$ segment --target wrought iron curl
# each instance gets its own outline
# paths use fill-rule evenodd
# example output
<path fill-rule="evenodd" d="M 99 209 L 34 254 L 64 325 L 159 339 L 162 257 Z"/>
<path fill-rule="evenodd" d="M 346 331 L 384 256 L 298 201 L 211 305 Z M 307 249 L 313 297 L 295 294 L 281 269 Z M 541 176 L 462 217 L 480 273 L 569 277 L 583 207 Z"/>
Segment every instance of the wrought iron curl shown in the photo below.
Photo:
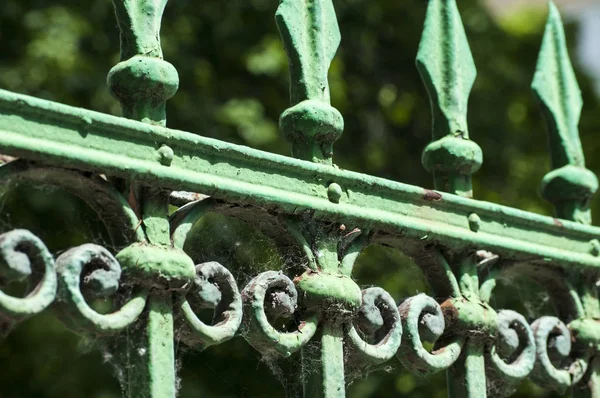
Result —
<path fill-rule="evenodd" d="M 423 376 L 438 372 L 449 368 L 459 357 L 466 338 L 458 335 L 449 341 L 442 347 L 438 347 L 431 353 L 424 348 L 423 341 L 434 343 L 441 337 L 445 329 L 445 322 L 441 307 L 434 299 L 424 294 L 420 294 L 406 300 L 400 305 L 399 310 L 402 320 L 404 334 L 402 338 L 402 343 L 397 355 L 402 364 L 411 371 Z"/>
<path fill-rule="evenodd" d="M 8 333 L 11 327 L 15 322 L 39 313 L 49 306 L 55 299 L 57 287 L 57 279 L 54 270 L 54 259 L 42 241 L 27 230 L 17 229 L 0 235 L 0 285 L 28 278 L 43 271 L 43 275 L 37 284 L 26 297 L 20 298 L 11 296 L 0 290 L 0 336 Z"/>
<path fill-rule="evenodd" d="M 513 391 L 513 387 L 532 372 L 536 358 L 536 347 L 533 332 L 526 320 L 521 314 L 511 310 L 499 310 L 497 317 L 497 330 L 496 343 L 491 345 L 487 354 L 488 392 L 493 392 L 495 396 L 509 396 Z"/>
<path fill-rule="evenodd" d="M 426 375 L 449 368 L 449 382 L 453 390 L 468 394 L 496 396 L 510 394 L 516 385 L 533 370 L 535 359 L 535 343 L 532 330 L 523 316 L 511 310 L 497 310 L 491 307 L 489 302 L 498 277 L 503 269 L 498 255 L 486 251 L 468 252 L 450 257 L 438 250 L 433 250 L 430 254 L 417 258 L 438 296 L 448 298 L 440 304 L 432 298 L 422 294 L 406 300 L 400 307 L 404 330 L 403 342 L 398 352 L 399 358 L 404 365 L 417 374 Z M 434 350 L 431 354 L 425 348 L 421 339 L 434 344 Z"/>
<path fill-rule="evenodd" d="M 579 382 L 585 374 L 588 368 L 589 358 L 578 358 L 568 362 L 566 366 L 560 366 L 559 364 L 568 360 L 571 353 L 572 343 L 571 333 L 568 328 L 560 319 L 550 316 L 543 316 L 532 323 L 531 327 L 534 333 L 536 346 L 536 355 L 537 359 L 531 377 L 535 382 L 541 386 L 563 392 L 569 387 Z"/>
<path fill-rule="evenodd" d="M 388 292 L 378 287 L 373 287 L 362 290 L 362 304 L 356 317 L 348 323 L 347 338 L 351 345 L 353 351 L 359 354 L 361 359 L 367 359 L 371 364 L 376 365 L 384 362 L 392 358 L 396 353 L 401 344 L 402 334 L 402 326 L 400 316 L 394 300 Z M 366 335 L 376 335 L 377 343 L 370 343 L 361 337 L 359 330 Z"/>
<path fill-rule="evenodd" d="M 178 337 L 187 344 L 201 349 L 224 342 L 234 337 L 242 321 L 242 299 L 233 275 L 223 266 L 215 261 L 196 265 L 196 276 L 191 289 L 186 295 L 181 297 L 179 310 L 181 315 L 186 322 Z M 194 308 L 203 309 L 214 309 L 213 325 L 207 325 L 198 318 L 194 312 Z"/>
<path fill-rule="evenodd" d="M 247 330 L 244 336 L 249 344 L 264 355 L 269 356 L 277 355 L 287 357 L 301 348 L 314 336 L 318 325 L 318 316 L 315 314 L 300 322 L 296 330 L 292 332 L 281 332 L 270 323 L 266 310 L 267 307 L 270 315 L 288 316 L 293 314 L 297 308 L 298 294 L 293 282 L 282 273 L 274 271 L 267 271 L 252 279 L 242 292 L 245 319 Z"/>
<path fill-rule="evenodd" d="M 110 334 L 121 331 L 133 323 L 140 315 L 144 309 L 148 295 L 148 289 L 144 288 L 135 290 L 129 301 L 123 305 L 120 309 L 109 314 L 101 314 L 94 310 L 87 302 L 83 292 L 95 297 L 107 297 L 116 293 L 119 288 L 121 276 L 121 266 L 114 256 L 106 249 L 96 244 L 85 244 L 64 252 L 56 261 L 56 269 L 58 276 L 58 289 L 59 307 L 66 321 L 78 331 L 102 334 Z"/>

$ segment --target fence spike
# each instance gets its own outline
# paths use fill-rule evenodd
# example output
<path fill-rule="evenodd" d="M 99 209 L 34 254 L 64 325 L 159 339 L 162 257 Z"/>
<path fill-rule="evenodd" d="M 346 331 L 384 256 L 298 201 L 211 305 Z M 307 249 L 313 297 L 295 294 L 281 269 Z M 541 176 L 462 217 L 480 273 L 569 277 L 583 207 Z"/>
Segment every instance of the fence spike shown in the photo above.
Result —
<path fill-rule="evenodd" d="M 107 82 L 112 93 L 121 103 L 124 117 L 139 120 L 153 124 L 166 125 L 166 112 L 165 107 L 166 101 L 174 95 L 178 88 L 179 80 L 176 69 L 169 63 L 164 61 L 160 41 L 160 28 L 162 16 L 167 0 L 113 0 L 117 20 L 120 32 L 121 61 L 109 72 Z"/>
<path fill-rule="evenodd" d="M 432 141 L 424 150 L 422 160 L 424 167 L 434 175 L 434 185 L 436 189 L 468 197 L 472 196 L 471 174 L 478 170 L 482 163 L 482 152 L 479 146 L 468 138 L 467 111 L 468 98 L 477 73 L 461 19 L 455 0 L 430 0 L 428 7 L 424 28 L 417 56 L 416 64 L 430 98 L 433 122 Z"/>
<path fill-rule="evenodd" d="M 330 96 L 327 75 L 332 60 L 339 46 L 341 38 L 332 0 L 281 0 L 276 15 L 276 20 L 289 61 L 290 77 L 290 94 L 292 107 L 288 109 L 280 116 L 280 127 L 283 133 L 292 144 L 292 153 L 296 157 L 317 162 L 332 164 L 332 144 L 341 136 L 343 129 L 343 119 L 340 113 L 330 105 Z"/>
<path fill-rule="evenodd" d="M 559 12 L 554 3 L 549 1 L 549 14 L 533 81 L 532 88 L 541 106 L 548 131 L 552 170 L 544 176 L 541 189 L 543 197 L 554 205 L 557 217 L 586 224 L 591 224 L 590 200 L 598 188 L 598 181 L 595 175 L 585 167 L 585 161 L 579 135 L 578 126 L 583 103 L 580 89 L 568 53 L 563 25 Z"/>
<path fill-rule="evenodd" d="M 162 58 L 163 54 L 160 44 L 160 38 L 159 34 L 163 12 L 168 0 L 146 0 L 142 1 L 122 0 L 117 0 L 113 2 L 120 31 L 121 51 L 121 60 L 125 60 L 139 54 L 151 57 Z"/>

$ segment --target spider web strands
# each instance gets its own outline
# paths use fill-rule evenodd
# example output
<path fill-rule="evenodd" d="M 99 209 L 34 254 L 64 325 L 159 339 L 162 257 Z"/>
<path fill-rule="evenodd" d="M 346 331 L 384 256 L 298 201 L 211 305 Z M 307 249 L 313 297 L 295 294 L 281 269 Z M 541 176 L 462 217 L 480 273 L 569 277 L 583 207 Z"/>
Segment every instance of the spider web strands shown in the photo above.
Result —
<path fill-rule="evenodd" d="M 502 254 L 504 258 L 576 267 L 600 267 L 600 258 L 590 254 L 594 247 L 589 243 L 600 234 L 600 228 L 555 219 L 503 206 L 440 193 L 409 185 L 277 155 L 188 133 L 85 110 L 0 90 L 0 152 L 52 165 L 73 167 L 136 180 L 148 184 L 156 184 L 169 189 L 199 192 L 232 202 L 252 204 L 290 214 L 312 211 L 314 218 L 360 223 L 392 235 L 389 239 L 411 239 L 421 243 L 436 242 L 457 250 L 476 247 Z M 331 182 L 339 184 L 343 191 L 338 204 L 328 199 L 328 188 Z M 172 160 L 166 165 L 160 151 L 165 145 L 173 150 Z M 469 230 L 469 217 L 473 212 L 478 215 L 478 233 Z"/>
<path fill-rule="evenodd" d="M 538 58 L 535 75 L 531 86 L 540 106 L 547 125 L 552 170 L 543 177 L 541 191 L 544 198 L 553 204 L 557 217 L 585 224 L 591 224 L 592 218 L 589 206 L 593 196 L 598 189 L 598 180 L 595 174 L 586 168 L 582 145 L 580 139 L 578 126 L 583 105 L 582 96 L 568 52 L 564 29 L 560 14 L 554 3 L 549 1 L 549 11 L 544 36 Z M 597 325 L 595 321 L 599 315 L 597 283 L 593 280 L 586 280 L 577 272 L 570 271 L 568 279 L 574 286 L 570 289 L 573 295 L 581 304 L 576 319 L 570 322 L 568 327 L 572 336 L 581 336 L 586 332 L 597 333 Z M 567 378 L 568 382 L 557 388 L 564 390 L 571 385 L 573 396 L 579 398 L 600 396 L 600 370 L 598 366 L 597 349 L 591 350 L 595 358 L 591 360 L 586 374 L 582 380 L 572 377 Z M 547 386 L 554 381 L 552 377 L 541 380 L 540 385 Z M 577 337 L 577 343 L 581 345 L 585 338 Z"/>
<path fill-rule="evenodd" d="M 477 73 L 457 5 L 455 0 L 433 0 L 429 2 L 422 36 L 417 57 L 417 67 L 429 94 L 433 117 L 432 142 L 423 150 L 422 162 L 425 168 L 433 173 L 435 189 L 467 197 L 473 197 L 471 175 L 479 169 L 483 161 L 481 148 L 469 138 L 467 122 L 467 102 Z M 447 373 L 449 397 L 486 397 L 486 378 L 483 343 L 470 338 L 466 343 L 463 354 Z M 471 274 L 477 274 L 476 270 L 461 270 L 461 279 L 470 279 Z M 475 303 L 479 300 L 477 288 L 475 290 Z"/>

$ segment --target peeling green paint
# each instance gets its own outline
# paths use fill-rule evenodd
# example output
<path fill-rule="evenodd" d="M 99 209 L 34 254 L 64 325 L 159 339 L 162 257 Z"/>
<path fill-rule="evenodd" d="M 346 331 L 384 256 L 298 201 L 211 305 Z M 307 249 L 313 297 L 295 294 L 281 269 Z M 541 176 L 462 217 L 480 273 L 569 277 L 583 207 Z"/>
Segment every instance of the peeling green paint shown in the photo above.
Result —
<path fill-rule="evenodd" d="M 476 76 L 476 69 L 455 0 L 431 0 L 428 5 L 426 19 L 417 57 L 417 66 L 430 98 L 432 111 L 433 141 L 424 150 L 422 160 L 424 167 L 434 175 L 434 185 L 436 189 L 467 197 L 472 197 L 471 175 L 479 169 L 483 161 L 481 148 L 469 138 L 469 132 L 467 124 L 467 106 L 468 98 Z"/>
<path fill-rule="evenodd" d="M 332 164 L 333 144 L 342 134 L 344 125 L 342 115 L 330 105 L 330 96 L 327 76 L 329 67 L 339 45 L 341 38 L 332 0 L 281 0 L 276 13 L 276 20 L 289 60 L 290 78 L 290 96 L 292 107 L 283 112 L 280 119 L 280 127 L 283 134 L 292 144 L 292 154 L 298 158 L 328 164 Z"/>
<path fill-rule="evenodd" d="M 425 235 L 432 241 L 457 250 L 474 247 L 499 253 L 508 258 L 548 258 L 543 264 L 576 267 L 600 267 L 600 259 L 589 254 L 589 241 L 600 236 L 600 228 L 562 220 L 559 225 L 551 218 L 491 203 L 472 200 L 449 194 L 441 194 L 418 187 L 344 170 L 276 155 L 183 132 L 150 125 L 54 103 L 0 90 L 0 144 L 4 153 L 41 161 L 50 165 L 76 167 L 83 170 L 100 172 L 170 189 L 199 192 L 234 203 L 259 205 L 282 213 L 295 214 L 312 210 L 314 219 L 338 221 L 350 225 L 362 225 L 400 237 L 419 239 Z M 161 165 L 156 156 L 157 143 L 168 143 L 175 153 L 170 167 Z M 328 201 L 327 186 L 333 180 L 345 190 L 338 204 Z M 478 233 L 469 232 L 467 217 L 473 211 L 482 219 Z"/>
<path fill-rule="evenodd" d="M 195 267 L 191 258 L 180 249 L 149 245 L 144 243 L 139 243 L 128 246 L 115 256 L 120 263 L 124 273 L 130 278 L 136 280 L 139 284 L 147 286 L 150 288 L 156 288 L 169 290 L 182 289 L 192 281 L 196 275 Z"/>
<path fill-rule="evenodd" d="M 532 86 L 533 90 L 541 105 L 548 129 L 552 166 L 554 170 L 547 174 L 542 181 L 542 193 L 547 200 L 554 204 L 558 217 L 590 224 L 591 220 L 589 205 L 591 197 L 598 189 L 598 181 L 595 175 L 585 168 L 585 162 L 578 131 L 578 127 L 582 106 L 581 92 L 568 54 L 563 26 L 559 12 L 553 2 L 549 2 L 549 15 Z"/>
<path fill-rule="evenodd" d="M 449 396 L 481 398 L 500 392 L 507 396 L 529 374 L 538 384 L 561 391 L 571 388 L 574 397 L 600 397 L 600 308 L 597 284 L 600 261 L 600 228 L 590 226 L 589 200 L 598 188 L 597 176 L 586 169 L 577 127 L 582 107 L 580 91 L 568 57 L 562 23 L 552 2 L 533 85 L 548 125 L 552 168 L 542 182 L 542 193 L 555 207 L 558 220 L 472 199 L 471 175 L 482 165 L 482 150 L 470 139 L 467 121 L 468 98 L 477 73 L 455 0 L 430 0 L 416 63 L 432 102 L 432 141 L 423 151 L 422 164 L 433 173 L 435 191 L 333 168 L 333 143 L 343 134 L 344 118 L 330 103 L 327 73 L 341 40 L 332 0 L 282 0 L 275 16 L 289 61 L 291 107 L 281 113 L 281 133 L 291 142 L 293 159 L 166 128 L 165 102 L 178 91 L 177 69 L 161 58 L 160 23 L 167 0 L 113 0 L 121 35 L 121 61 L 108 73 L 107 84 L 129 120 L 62 105 L 0 90 L 0 145 L 3 153 L 24 158 L 0 167 L 0 181 L 8 188 L 22 182 L 54 186 L 79 196 L 103 220 L 116 256 L 103 247 L 89 243 L 63 252 L 55 261 L 42 242 L 28 231 L 16 230 L 0 236 L 0 284 L 30 278 L 34 271 L 44 270 L 37 287 L 21 299 L 0 291 L 0 334 L 6 334 L 15 323 L 40 312 L 52 304 L 66 324 L 112 351 L 126 397 L 173 398 L 177 393 L 175 339 L 199 350 L 228 341 L 239 333 L 268 360 L 301 352 L 304 397 L 344 397 L 346 385 L 395 356 L 411 371 L 421 375 L 447 370 Z M 291 275 L 275 269 L 254 276 L 241 292 L 226 264 L 211 262 L 195 265 L 183 249 L 194 224 L 210 211 L 230 211 L 246 220 L 247 214 L 280 243 L 294 247 L 297 265 L 306 267 Z M 421 294 L 403 301 L 399 307 L 387 291 L 373 286 L 362 290 L 351 276 L 355 260 L 370 242 L 397 247 L 412 257 L 427 277 L 435 298 Z M 520 313 L 492 308 L 494 288 L 505 270 L 535 277 L 549 291 L 559 317 L 544 316 L 529 325 Z M 168 216 L 172 190 L 200 192 L 211 197 L 187 204 Z M 107 313 L 98 313 L 87 301 L 91 296 L 117 298 L 118 304 Z M 205 309 L 214 310 L 213 322 L 203 322 L 196 313 Z M 282 327 L 276 322 L 280 317 L 297 321 L 297 326 Z"/>

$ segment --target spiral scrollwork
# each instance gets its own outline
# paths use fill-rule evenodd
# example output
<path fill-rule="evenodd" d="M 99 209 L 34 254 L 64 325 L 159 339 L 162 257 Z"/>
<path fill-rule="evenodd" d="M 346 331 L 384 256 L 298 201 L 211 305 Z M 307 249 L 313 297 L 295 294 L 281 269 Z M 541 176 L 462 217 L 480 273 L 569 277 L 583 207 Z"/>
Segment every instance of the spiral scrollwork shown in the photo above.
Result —
<path fill-rule="evenodd" d="M 281 331 L 274 327 L 269 320 L 269 316 L 274 317 L 288 317 L 294 314 L 297 306 L 298 294 L 293 282 L 286 276 L 279 272 L 267 271 L 252 279 L 242 292 L 245 319 L 247 323 L 247 330 L 244 336 L 252 346 L 264 355 L 269 356 L 277 355 L 287 357 L 305 345 L 315 334 L 318 324 L 317 314 L 309 316 L 306 320 L 299 322 L 296 330 L 289 332 Z"/>
<path fill-rule="evenodd" d="M 445 342 L 443 347 L 438 347 L 431 353 L 424 348 L 423 341 L 434 343 L 442 336 L 445 328 L 445 322 L 441 307 L 434 299 L 424 294 L 420 294 L 404 301 L 399 308 L 403 329 L 402 343 L 398 351 L 397 355 L 402 364 L 411 371 L 424 376 L 449 368 L 459 358 L 466 337 L 456 336 Z"/>
<path fill-rule="evenodd" d="M 29 277 L 42 274 L 41 278 L 25 297 L 21 298 L 10 296 L 0 290 L 0 335 L 7 333 L 14 322 L 42 312 L 47 307 L 54 301 L 56 295 L 57 283 L 56 275 L 54 271 L 54 261 L 52 256 L 41 240 L 27 230 L 18 229 L 0 235 L 0 286 L 6 283 L 22 280 Z"/>
<path fill-rule="evenodd" d="M 196 265 L 196 276 L 192 289 L 182 298 L 179 310 L 181 315 L 185 320 L 184 327 L 178 337 L 187 344 L 203 349 L 209 346 L 222 343 L 234 337 L 242 321 L 242 300 L 233 275 L 223 266 L 215 261 Z M 198 318 L 194 312 L 194 308 L 201 309 L 214 309 L 213 325 L 207 325 Z"/>
<path fill-rule="evenodd" d="M 86 301 L 84 292 L 91 296 L 98 297 L 107 297 L 118 291 L 121 274 L 121 269 L 120 265 L 113 255 L 106 249 L 94 244 L 85 244 L 64 252 L 56 261 L 56 268 L 58 275 L 58 293 L 59 301 L 58 306 L 67 322 L 77 330 L 101 334 L 108 334 L 120 331 L 134 322 L 142 312 L 145 306 L 148 293 L 147 289 L 136 290 L 131 299 L 118 310 L 109 314 L 101 314 L 94 310 Z"/>
<path fill-rule="evenodd" d="M 354 352 L 360 353 L 360 357 L 368 360 L 371 364 L 376 365 L 384 362 L 392 358 L 396 353 L 401 344 L 402 332 L 402 326 L 399 313 L 394 300 L 385 290 L 377 287 L 373 287 L 362 290 L 362 304 L 354 322 L 349 323 L 349 327 L 346 333 L 349 341 Z M 377 341 L 376 343 L 370 343 L 364 340 L 359 333 L 359 329 L 365 335 L 374 337 Z"/>
<path fill-rule="evenodd" d="M 509 396 L 518 382 L 529 375 L 534 367 L 536 356 L 536 348 L 532 329 L 523 316 L 513 310 L 500 310 L 497 316 L 497 328 L 496 343 L 491 346 L 487 355 L 488 359 L 487 366 L 489 375 L 488 390 L 495 396 Z"/>
<path fill-rule="evenodd" d="M 560 392 L 564 392 L 567 388 L 580 381 L 587 370 L 588 364 L 588 358 L 582 358 L 573 360 L 568 358 L 571 352 L 572 340 L 571 333 L 565 324 L 559 318 L 548 316 L 544 316 L 534 321 L 531 327 L 534 334 L 536 349 L 536 355 L 537 359 L 531 376 L 534 381 L 541 386 L 554 389 Z"/>

